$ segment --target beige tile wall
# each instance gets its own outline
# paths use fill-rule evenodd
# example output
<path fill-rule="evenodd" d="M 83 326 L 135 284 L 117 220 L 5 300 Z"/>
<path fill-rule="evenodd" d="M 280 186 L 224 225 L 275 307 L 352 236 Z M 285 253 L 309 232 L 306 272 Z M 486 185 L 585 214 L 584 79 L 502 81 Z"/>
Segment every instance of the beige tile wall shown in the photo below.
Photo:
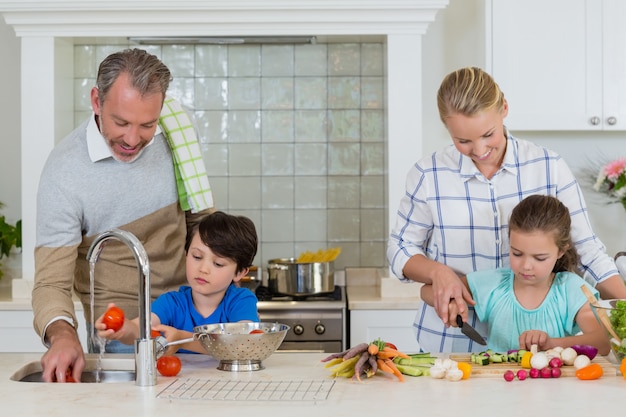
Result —
<path fill-rule="evenodd" d="M 381 267 L 385 265 L 386 222 L 385 181 L 384 45 L 380 43 L 335 43 L 304 45 L 169 45 L 141 46 L 163 59 L 174 75 L 169 94 L 179 99 L 192 115 L 197 128 L 217 207 L 222 210 L 248 216 L 256 223 L 261 242 L 255 263 L 264 266 L 270 258 L 298 256 L 302 251 L 341 246 L 342 252 L 335 267 Z M 75 48 L 75 121 L 77 125 L 90 114 L 89 92 L 94 83 L 98 64 L 106 55 L 127 45 L 77 44 Z"/>

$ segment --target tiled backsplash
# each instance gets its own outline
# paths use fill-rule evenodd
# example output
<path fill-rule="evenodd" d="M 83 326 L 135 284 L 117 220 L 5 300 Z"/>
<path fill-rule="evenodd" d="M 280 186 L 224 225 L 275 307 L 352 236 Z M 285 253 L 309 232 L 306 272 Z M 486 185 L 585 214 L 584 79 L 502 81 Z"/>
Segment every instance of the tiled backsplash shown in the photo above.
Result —
<path fill-rule="evenodd" d="M 385 198 L 385 136 L 384 45 L 380 43 L 331 43 L 303 45 L 167 45 L 141 46 L 162 59 L 170 68 L 174 77 L 169 94 L 179 99 L 192 115 L 199 133 L 204 157 L 218 209 L 250 217 L 255 223 L 260 239 L 260 248 L 255 263 L 264 266 L 269 258 L 298 256 L 304 250 L 341 246 L 342 252 L 335 264 L 336 268 L 351 267 L 381 267 L 385 265 L 387 210 Z M 108 54 L 127 45 L 76 44 L 74 58 L 75 94 L 75 125 L 90 115 L 89 92 L 95 81 L 98 63 Z"/>

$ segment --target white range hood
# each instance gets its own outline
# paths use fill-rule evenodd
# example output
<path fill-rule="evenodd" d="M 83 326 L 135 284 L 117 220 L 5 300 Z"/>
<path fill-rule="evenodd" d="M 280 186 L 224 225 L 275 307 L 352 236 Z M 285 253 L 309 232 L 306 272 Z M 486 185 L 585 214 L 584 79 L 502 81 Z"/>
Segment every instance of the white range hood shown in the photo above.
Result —
<path fill-rule="evenodd" d="M 386 44 L 387 108 L 387 194 L 390 210 L 390 226 L 395 214 L 395 207 L 403 191 L 406 171 L 421 155 L 422 145 L 422 59 L 421 42 L 429 24 L 434 21 L 437 12 L 447 6 L 448 0 L 153 0 L 100 1 L 86 0 L 22 0 L 0 1 L 0 13 L 21 39 L 21 141 L 23 246 L 22 255 L 22 278 L 13 281 L 13 297 L 29 297 L 34 275 L 34 258 L 36 206 L 36 193 L 41 169 L 55 142 L 73 128 L 72 78 L 73 74 L 73 44 L 75 38 L 93 38 L 95 43 L 101 38 L 189 36 L 278 36 L 313 35 L 319 37 L 359 37 L 375 35 L 384 38 Z"/>

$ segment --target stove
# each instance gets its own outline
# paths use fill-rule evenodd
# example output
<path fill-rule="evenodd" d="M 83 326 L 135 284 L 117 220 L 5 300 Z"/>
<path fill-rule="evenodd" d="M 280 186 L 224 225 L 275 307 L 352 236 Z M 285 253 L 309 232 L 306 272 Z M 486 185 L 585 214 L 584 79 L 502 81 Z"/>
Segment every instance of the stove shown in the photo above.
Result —
<path fill-rule="evenodd" d="M 261 286 L 256 289 L 256 294 L 259 301 L 257 305 L 260 318 L 262 322 L 277 322 L 288 325 L 290 329 L 278 350 L 287 351 L 330 352 L 331 353 L 346 350 L 346 313 L 347 305 L 345 287 L 336 285 L 333 292 L 302 296 L 296 296 L 272 293 L 267 287 Z"/>

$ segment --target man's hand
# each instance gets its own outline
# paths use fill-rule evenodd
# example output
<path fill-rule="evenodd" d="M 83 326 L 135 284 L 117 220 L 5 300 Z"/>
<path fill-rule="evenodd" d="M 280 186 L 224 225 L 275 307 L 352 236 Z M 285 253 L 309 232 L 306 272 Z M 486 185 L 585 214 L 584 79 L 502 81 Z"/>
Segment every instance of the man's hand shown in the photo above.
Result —
<path fill-rule="evenodd" d="M 43 370 L 42 377 L 45 382 L 66 382 L 66 373 L 69 368 L 73 378 L 76 382 L 80 382 L 81 375 L 85 365 L 85 359 L 83 349 L 75 329 L 70 324 L 63 320 L 58 320 L 49 325 L 46 334 L 51 346 L 41 359 L 41 363 Z"/>

